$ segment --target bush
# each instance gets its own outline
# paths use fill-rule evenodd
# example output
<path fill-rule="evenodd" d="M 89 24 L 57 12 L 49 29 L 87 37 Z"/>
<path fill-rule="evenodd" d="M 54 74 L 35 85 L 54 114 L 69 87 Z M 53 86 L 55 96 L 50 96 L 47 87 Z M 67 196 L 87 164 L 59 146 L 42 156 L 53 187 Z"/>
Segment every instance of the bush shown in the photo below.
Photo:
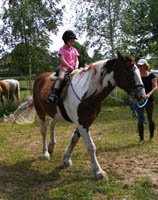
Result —
<path fill-rule="evenodd" d="M 117 88 L 117 96 L 112 92 L 104 101 L 104 105 L 107 106 L 115 106 L 128 105 L 128 101 L 130 97 L 127 93 L 119 88 Z M 154 95 L 155 103 L 157 103 L 158 101 L 158 92 L 155 92 Z"/>
<path fill-rule="evenodd" d="M 0 117 L 3 117 L 4 115 L 8 115 L 13 112 L 18 108 L 19 104 L 20 103 L 5 103 L 4 105 L 0 105 Z"/>
<path fill-rule="evenodd" d="M 117 105 L 119 106 L 124 105 L 128 105 L 128 101 L 130 97 L 129 96 L 128 94 L 119 88 L 116 89 L 116 95 L 113 91 L 104 101 L 104 105 L 107 106 L 117 106 Z"/>

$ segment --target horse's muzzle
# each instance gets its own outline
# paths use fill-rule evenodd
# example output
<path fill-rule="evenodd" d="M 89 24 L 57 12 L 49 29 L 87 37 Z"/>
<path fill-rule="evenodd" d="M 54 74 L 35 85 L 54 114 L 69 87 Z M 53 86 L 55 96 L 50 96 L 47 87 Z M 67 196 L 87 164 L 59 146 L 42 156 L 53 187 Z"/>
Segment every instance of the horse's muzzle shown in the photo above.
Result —
<path fill-rule="evenodd" d="M 132 100 L 133 103 L 140 104 L 144 103 L 145 99 L 146 99 L 146 95 L 144 87 L 144 85 L 140 85 L 142 84 L 138 85 L 137 85 L 133 88 L 131 93 L 130 93 Z"/>

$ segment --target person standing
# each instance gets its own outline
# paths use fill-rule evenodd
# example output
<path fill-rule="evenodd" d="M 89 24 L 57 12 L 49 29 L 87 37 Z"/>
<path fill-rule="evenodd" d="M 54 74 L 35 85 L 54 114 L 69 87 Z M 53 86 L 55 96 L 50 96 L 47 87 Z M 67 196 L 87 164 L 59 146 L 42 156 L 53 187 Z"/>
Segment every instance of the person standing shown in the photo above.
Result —
<path fill-rule="evenodd" d="M 64 78 L 67 71 L 73 71 L 73 70 L 78 68 L 79 64 L 79 62 L 78 58 L 79 54 L 76 48 L 73 47 L 74 41 L 77 40 L 76 35 L 70 30 L 66 30 L 68 31 L 65 31 L 62 37 L 63 41 L 64 41 L 64 45 L 60 48 L 58 53 L 60 57 L 59 75 L 57 81 L 56 81 L 54 86 L 53 86 L 51 95 L 48 98 L 48 103 L 52 103 L 53 104 L 57 102 L 61 83 Z"/>
<path fill-rule="evenodd" d="M 140 59 L 137 64 L 138 68 L 139 68 L 141 77 L 145 88 L 146 94 L 146 98 L 148 98 L 148 101 L 145 107 L 143 108 L 138 108 L 138 112 L 140 112 L 144 117 L 144 109 L 145 109 L 147 114 L 147 118 L 149 122 L 149 126 L 150 140 L 152 140 L 154 136 L 154 133 L 155 125 L 153 117 L 154 103 L 154 98 L 153 94 L 155 93 L 158 88 L 157 84 L 157 80 L 154 74 L 153 74 L 148 71 L 149 69 L 149 65 L 146 59 Z M 145 143 L 144 142 L 144 127 L 143 122 L 139 121 L 138 122 L 138 130 L 140 139 L 139 144 Z"/>

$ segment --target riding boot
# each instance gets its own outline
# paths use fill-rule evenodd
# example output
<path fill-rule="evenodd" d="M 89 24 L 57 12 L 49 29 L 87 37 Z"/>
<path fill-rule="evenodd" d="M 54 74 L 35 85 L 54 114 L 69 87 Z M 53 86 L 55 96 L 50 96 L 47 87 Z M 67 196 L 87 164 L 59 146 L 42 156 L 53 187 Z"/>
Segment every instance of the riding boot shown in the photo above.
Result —
<path fill-rule="evenodd" d="M 139 144 L 143 144 L 144 140 L 144 127 L 143 123 L 138 122 L 138 130 L 140 139 Z"/>
<path fill-rule="evenodd" d="M 154 132 L 155 124 L 154 122 L 150 123 L 149 124 L 149 128 L 150 136 L 150 140 L 152 140 L 154 136 Z"/>
<path fill-rule="evenodd" d="M 54 104 L 57 103 L 58 99 L 59 89 L 55 88 L 52 88 L 52 92 L 50 96 L 48 98 L 48 103 Z"/>

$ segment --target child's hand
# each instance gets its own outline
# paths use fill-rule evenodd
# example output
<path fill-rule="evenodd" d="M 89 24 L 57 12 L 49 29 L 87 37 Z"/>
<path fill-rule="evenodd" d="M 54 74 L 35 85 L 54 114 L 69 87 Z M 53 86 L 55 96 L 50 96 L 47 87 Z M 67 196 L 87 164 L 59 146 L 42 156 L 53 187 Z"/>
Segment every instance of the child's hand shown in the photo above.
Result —
<path fill-rule="evenodd" d="M 68 71 L 68 73 L 71 73 L 73 70 L 73 68 L 70 68 Z"/>

